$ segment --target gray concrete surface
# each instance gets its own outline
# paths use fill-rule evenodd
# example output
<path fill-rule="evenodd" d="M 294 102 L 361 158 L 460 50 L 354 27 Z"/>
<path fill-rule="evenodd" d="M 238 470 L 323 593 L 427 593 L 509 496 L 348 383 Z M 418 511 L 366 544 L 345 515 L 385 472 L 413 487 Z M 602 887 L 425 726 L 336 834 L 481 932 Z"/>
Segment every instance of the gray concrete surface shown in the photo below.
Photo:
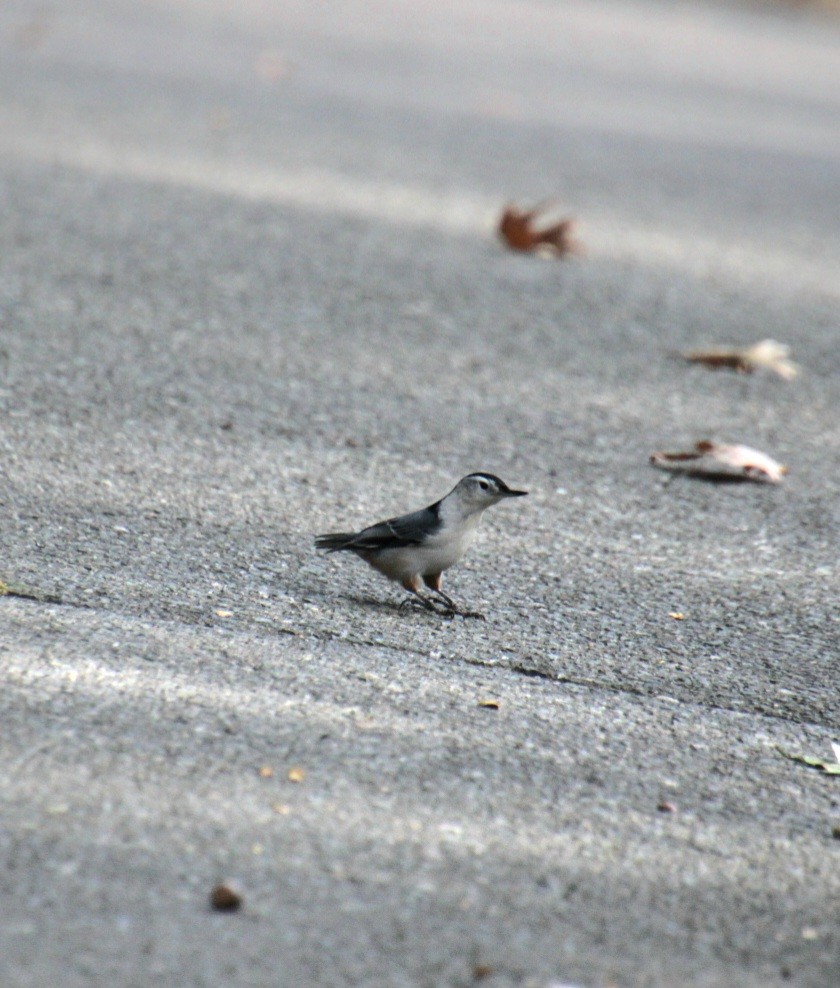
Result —
<path fill-rule="evenodd" d="M 778 748 L 827 757 L 840 734 L 838 595 L 840 408 L 840 25 L 783 9 L 694 4 L 488 0 L 448 4 L 68 1 L 60 5 L 8 0 L 0 8 L 0 510 L 0 578 L 33 594 L 0 598 L 0 985 L 7 986 L 341 986 L 572 985 L 829 986 L 840 984 L 840 782 L 780 756 Z M 446 584 L 459 601 L 489 613 L 484 625 L 397 611 L 400 594 L 353 560 L 315 556 L 312 534 L 422 506 L 471 469 L 493 470 L 532 496 L 488 514 L 481 542 Z M 667 480 L 646 457 L 708 436 L 754 444 L 790 466 L 780 488 Z M 561 264 L 505 254 L 491 234 L 501 204 L 553 196 L 580 218 L 587 256 Z M 789 343 L 804 372 L 796 381 L 708 373 L 673 358 L 683 347 L 770 337 Z M 236 916 L 210 913 L 208 890 L 226 876 L 241 883 L 245 906 Z"/>

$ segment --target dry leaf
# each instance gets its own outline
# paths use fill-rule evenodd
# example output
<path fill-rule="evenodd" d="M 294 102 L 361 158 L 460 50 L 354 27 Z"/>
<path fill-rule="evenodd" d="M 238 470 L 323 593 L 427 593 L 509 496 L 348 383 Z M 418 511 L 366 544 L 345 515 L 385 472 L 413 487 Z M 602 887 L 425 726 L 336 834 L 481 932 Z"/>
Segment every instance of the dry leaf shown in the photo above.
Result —
<path fill-rule="evenodd" d="M 789 752 L 782 748 L 777 746 L 777 750 L 785 757 L 791 760 L 801 763 L 830 775 L 840 776 L 840 761 L 832 761 L 814 756 L 804 755 Z"/>
<path fill-rule="evenodd" d="M 685 619 L 685 614 L 682 612 L 669 612 L 668 616 L 675 620 L 681 621 Z"/>
<path fill-rule="evenodd" d="M 748 374 L 760 368 L 772 371 L 788 381 L 797 375 L 798 367 L 789 359 L 790 348 L 769 338 L 749 346 L 743 347 L 719 347 L 689 352 L 683 355 L 688 362 L 699 363 L 714 369 L 725 368 Z"/>
<path fill-rule="evenodd" d="M 305 773 L 304 770 L 298 767 L 293 767 L 288 772 L 287 777 L 290 782 L 299 783 L 303 781 L 305 777 Z"/>
<path fill-rule="evenodd" d="M 676 812 L 676 806 L 672 802 L 662 800 L 657 806 L 657 811 L 664 813 L 671 814 Z"/>
<path fill-rule="evenodd" d="M 779 483 L 788 469 L 763 452 L 741 445 L 732 445 L 716 443 L 707 440 L 696 443 L 693 451 L 676 453 L 656 452 L 651 455 L 649 463 L 662 469 L 718 480 L 742 479 L 762 482 Z"/>
<path fill-rule="evenodd" d="M 242 894 L 230 883 L 222 883 L 217 885 L 211 890 L 210 897 L 210 902 L 211 908 L 217 911 L 223 911 L 230 912 L 238 910 L 242 904 Z"/>
<path fill-rule="evenodd" d="M 224 618 L 233 616 L 233 612 L 229 610 L 221 609 L 217 609 L 213 612 L 219 617 Z"/>
<path fill-rule="evenodd" d="M 484 708 L 498 710 L 500 705 L 499 701 L 491 699 L 486 699 L 478 701 L 478 706 Z"/>
<path fill-rule="evenodd" d="M 521 211 L 513 205 L 506 206 L 499 223 L 498 232 L 500 237 L 511 250 L 530 252 L 545 251 L 559 258 L 582 250 L 580 243 L 571 236 L 577 222 L 572 218 L 566 218 L 552 225 L 546 226 L 541 229 L 535 229 L 534 222 L 536 216 L 548 206 L 551 202 L 543 202 L 528 211 Z"/>
<path fill-rule="evenodd" d="M 261 778 L 269 778 L 273 777 L 274 771 L 272 767 L 266 765 L 259 768 L 259 774 Z"/>

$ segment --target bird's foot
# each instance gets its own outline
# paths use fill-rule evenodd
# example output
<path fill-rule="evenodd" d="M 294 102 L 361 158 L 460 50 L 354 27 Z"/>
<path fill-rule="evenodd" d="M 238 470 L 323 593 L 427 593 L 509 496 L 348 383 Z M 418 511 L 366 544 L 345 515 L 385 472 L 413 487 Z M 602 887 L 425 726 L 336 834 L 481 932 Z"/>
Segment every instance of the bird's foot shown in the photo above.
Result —
<path fill-rule="evenodd" d="M 486 616 L 482 613 L 477 611 L 463 610 L 458 610 L 454 612 L 463 618 L 478 619 L 476 620 L 486 621 Z"/>
<path fill-rule="evenodd" d="M 485 615 L 480 612 L 460 609 L 460 608 L 447 606 L 445 610 L 439 613 L 441 613 L 451 618 L 458 616 L 464 618 L 477 619 L 482 621 L 486 621 Z"/>
<path fill-rule="evenodd" d="M 438 587 L 433 590 L 445 606 L 446 612 L 450 617 L 459 616 L 465 618 L 470 618 L 482 620 L 486 620 L 485 616 L 481 613 L 476 611 L 463 610 L 458 607 L 453 600 Z"/>
<path fill-rule="evenodd" d="M 448 608 L 442 608 L 429 599 L 418 594 L 416 594 L 401 601 L 398 610 L 403 611 L 406 607 L 419 606 L 425 610 L 440 616 L 453 616 Z"/>
<path fill-rule="evenodd" d="M 485 615 L 476 611 L 462 610 L 449 599 L 444 602 L 428 598 L 418 593 L 414 593 L 400 602 L 399 607 L 400 611 L 409 606 L 421 606 L 427 611 L 442 617 L 452 619 L 457 616 L 464 618 L 476 619 L 486 621 Z"/>

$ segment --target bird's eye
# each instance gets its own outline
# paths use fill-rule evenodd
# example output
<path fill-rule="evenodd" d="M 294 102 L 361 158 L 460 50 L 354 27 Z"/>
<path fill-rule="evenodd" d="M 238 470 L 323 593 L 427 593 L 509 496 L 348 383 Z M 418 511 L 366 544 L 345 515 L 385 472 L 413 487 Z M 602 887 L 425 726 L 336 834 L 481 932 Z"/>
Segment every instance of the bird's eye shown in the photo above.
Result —
<path fill-rule="evenodd" d="M 489 485 L 486 481 L 482 480 L 479 483 L 480 488 L 485 491 L 489 489 Z"/>

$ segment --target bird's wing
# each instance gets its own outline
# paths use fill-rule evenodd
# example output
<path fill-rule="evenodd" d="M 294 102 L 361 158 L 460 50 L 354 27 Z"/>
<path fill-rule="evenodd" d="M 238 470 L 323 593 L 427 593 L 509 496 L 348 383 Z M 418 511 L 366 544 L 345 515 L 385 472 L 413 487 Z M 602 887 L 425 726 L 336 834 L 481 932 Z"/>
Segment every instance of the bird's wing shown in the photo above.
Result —
<path fill-rule="evenodd" d="M 378 551 L 419 545 L 438 530 L 441 524 L 436 504 L 416 512 L 384 521 L 363 530 L 343 547 L 355 551 Z"/>

